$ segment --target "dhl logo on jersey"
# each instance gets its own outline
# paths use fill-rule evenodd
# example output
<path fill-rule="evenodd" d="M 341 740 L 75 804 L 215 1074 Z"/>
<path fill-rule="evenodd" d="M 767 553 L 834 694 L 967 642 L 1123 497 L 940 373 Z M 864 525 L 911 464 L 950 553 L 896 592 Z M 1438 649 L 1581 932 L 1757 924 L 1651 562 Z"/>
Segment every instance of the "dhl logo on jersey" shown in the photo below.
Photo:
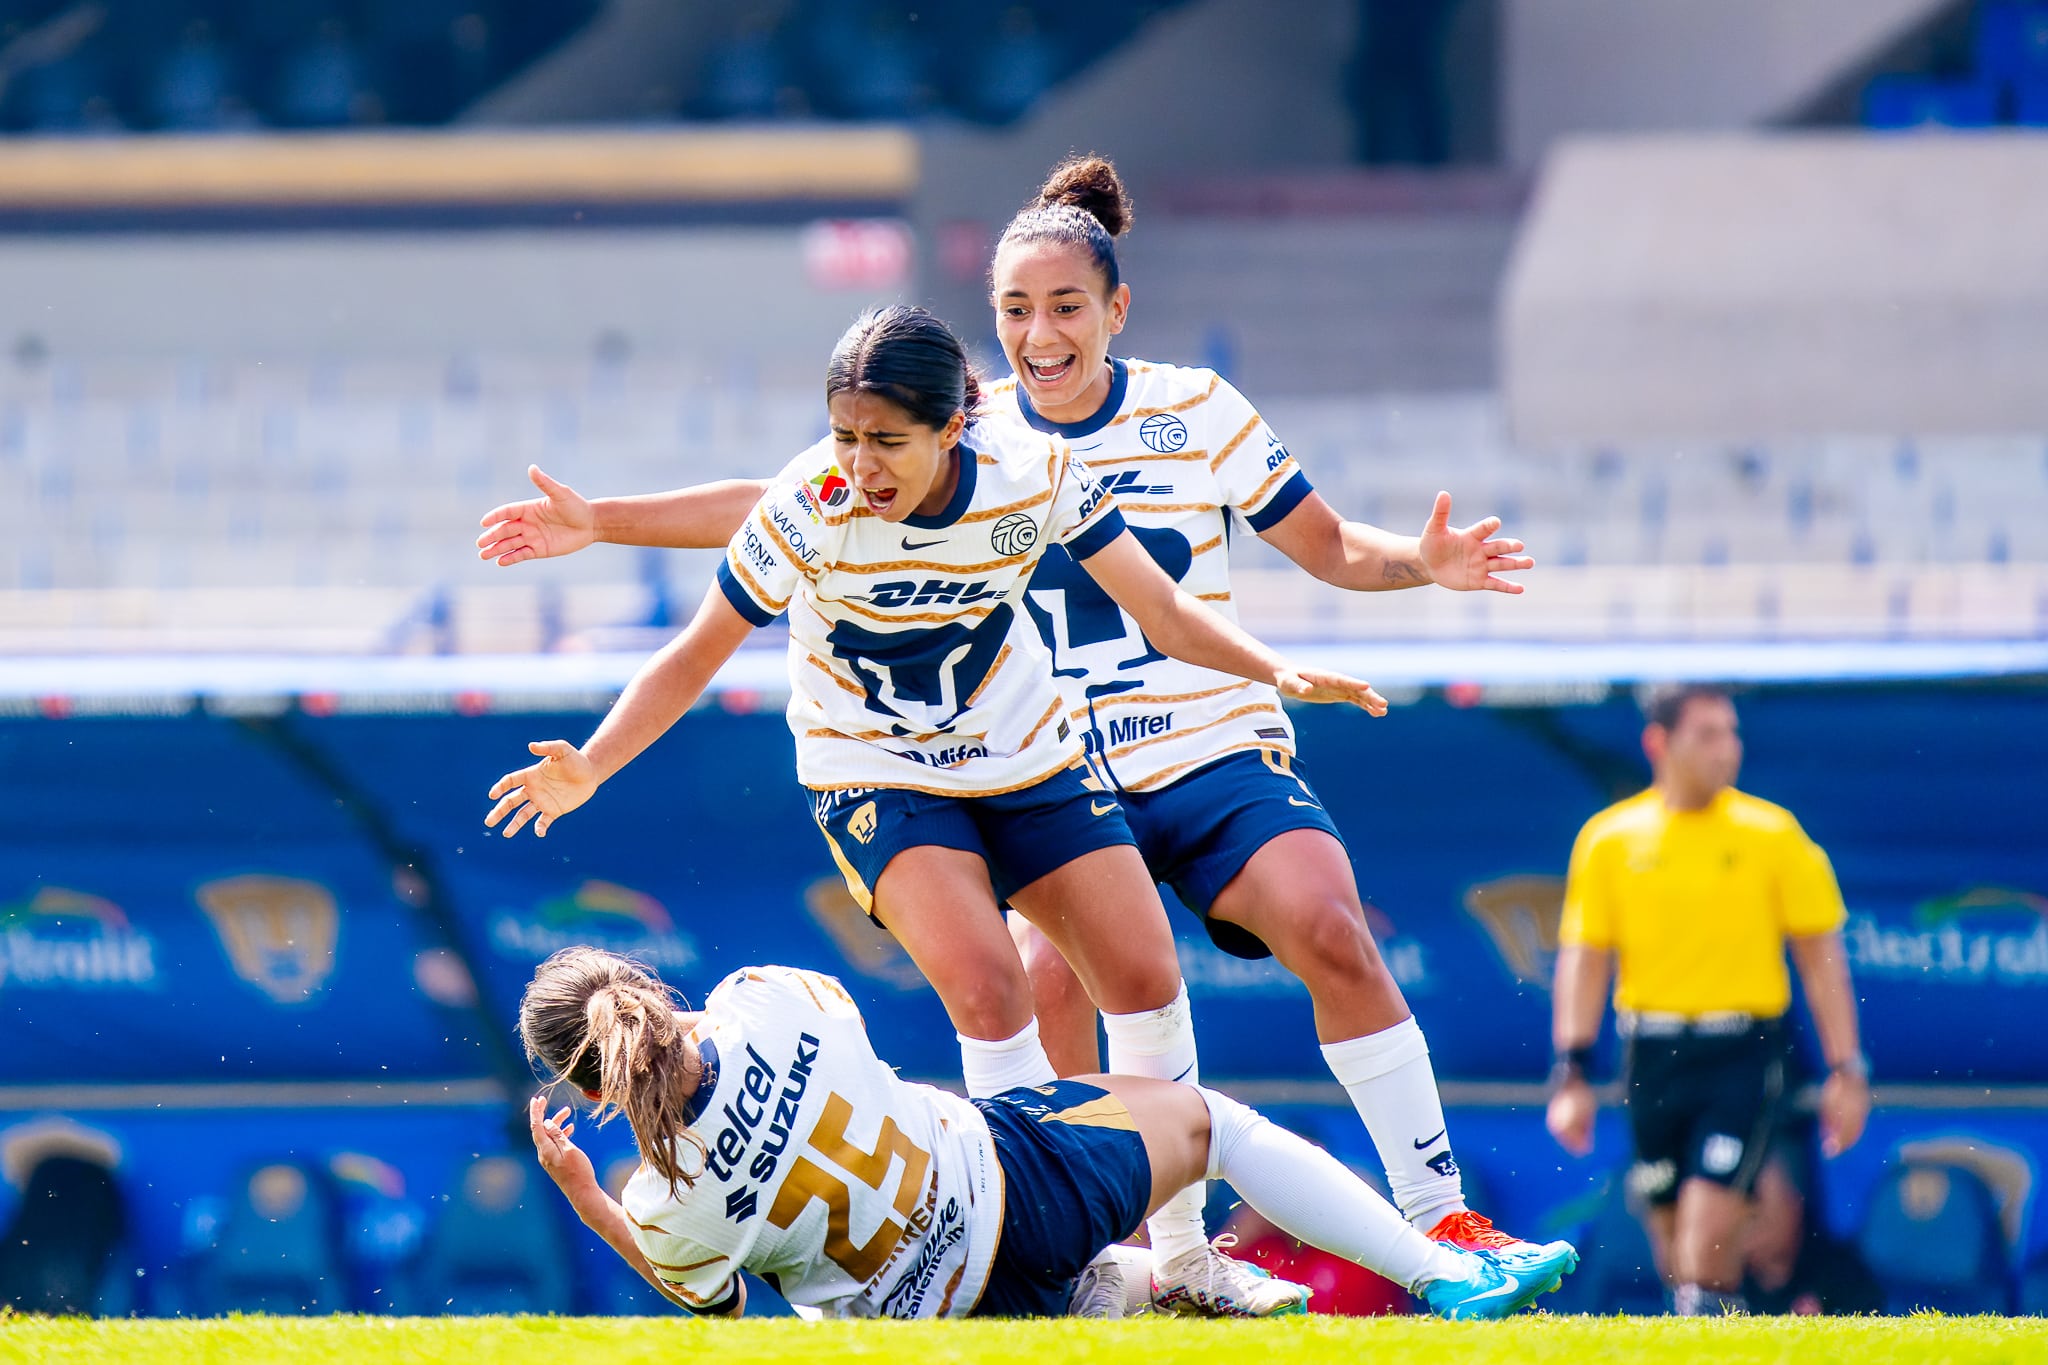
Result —
<path fill-rule="evenodd" d="M 1007 589 L 990 589 L 987 579 L 970 582 L 932 578 L 921 581 L 903 580 L 876 584 L 871 592 L 857 599 L 880 608 L 933 605 L 968 605 L 985 601 L 998 601 L 1007 596 Z"/>

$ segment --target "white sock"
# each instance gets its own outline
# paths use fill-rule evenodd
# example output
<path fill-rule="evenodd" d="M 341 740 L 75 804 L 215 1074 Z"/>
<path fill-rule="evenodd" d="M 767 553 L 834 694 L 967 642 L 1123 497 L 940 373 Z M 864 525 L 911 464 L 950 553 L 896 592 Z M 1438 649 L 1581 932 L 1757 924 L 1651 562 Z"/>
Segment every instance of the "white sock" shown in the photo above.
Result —
<path fill-rule="evenodd" d="M 1244 1104 L 1206 1087 L 1198 1087 L 1212 1118 L 1207 1177 L 1225 1179 L 1258 1212 L 1293 1237 L 1364 1266 L 1417 1293 L 1430 1280 L 1467 1278 L 1459 1251 L 1425 1238 L 1373 1189 L 1323 1149 L 1274 1124 Z"/>
<path fill-rule="evenodd" d="M 1010 1038 L 996 1041 L 979 1040 L 955 1033 L 962 1052 L 963 1075 L 969 1097 L 988 1098 L 1019 1086 L 1048 1085 L 1057 1078 L 1040 1041 L 1036 1018 Z"/>
<path fill-rule="evenodd" d="M 1155 1078 L 1194 1084 L 1200 1079 L 1189 998 L 1183 981 L 1174 1002 L 1160 1009 L 1127 1014 L 1102 1013 L 1111 1073 Z M 1207 1244 L 1203 1216 L 1206 1186 L 1198 1184 L 1174 1196 L 1147 1220 L 1148 1237 L 1159 1264 Z"/>
<path fill-rule="evenodd" d="M 1362 1117 L 1384 1166 L 1394 1202 L 1413 1225 L 1426 1232 L 1447 1214 L 1465 1210 L 1461 1179 L 1449 1143 L 1439 1095 L 1424 1036 L 1413 1017 L 1377 1033 L 1323 1045 L 1324 1059 Z"/>

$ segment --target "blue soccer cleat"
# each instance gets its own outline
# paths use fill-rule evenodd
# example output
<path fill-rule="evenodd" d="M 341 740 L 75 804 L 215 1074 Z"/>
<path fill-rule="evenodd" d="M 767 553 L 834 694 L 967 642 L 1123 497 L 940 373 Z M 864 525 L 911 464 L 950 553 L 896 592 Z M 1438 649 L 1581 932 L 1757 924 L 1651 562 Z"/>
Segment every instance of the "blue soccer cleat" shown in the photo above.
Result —
<path fill-rule="evenodd" d="M 1542 1294 L 1558 1288 L 1563 1276 L 1577 1267 L 1579 1255 L 1569 1243 L 1555 1242 L 1528 1250 L 1460 1252 L 1461 1261 L 1471 1272 L 1465 1279 L 1441 1279 L 1428 1282 L 1421 1294 L 1433 1314 L 1448 1320 L 1493 1319 L 1508 1317 L 1533 1303 Z"/>

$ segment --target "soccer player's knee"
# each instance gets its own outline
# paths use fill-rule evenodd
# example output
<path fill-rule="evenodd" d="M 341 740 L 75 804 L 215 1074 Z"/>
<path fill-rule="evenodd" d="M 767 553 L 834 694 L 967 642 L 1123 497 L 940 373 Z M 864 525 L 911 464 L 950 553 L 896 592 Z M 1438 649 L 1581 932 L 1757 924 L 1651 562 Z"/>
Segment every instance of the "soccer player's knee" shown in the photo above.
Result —
<path fill-rule="evenodd" d="M 1055 953 L 1046 961 L 1026 962 L 1036 1012 L 1045 1019 L 1064 1019 L 1086 1015 L 1092 1017 L 1095 1007 L 1081 983 L 1066 962 Z"/>
<path fill-rule="evenodd" d="M 1304 900 L 1294 915 L 1287 935 L 1296 963 L 1288 964 L 1300 975 L 1319 975 L 1358 978 L 1383 973 L 1385 969 L 1360 907 L 1345 897 L 1333 895 Z"/>
<path fill-rule="evenodd" d="M 989 972 L 950 992 L 942 992 L 955 1027 L 958 1031 L 971 1037 L 997 1039 L 1011 1037 L 1034 1017 L 1031 993 L 1021 972 Z"/>
<path fill-rule="evenodd" d="M 1197 1085 L 1191 1088 L 1202 1098 L 1208 1117 L 1206 1179 L 1220 1179 L 1238 1150 L 1267 1120 L 1249 1106 L 1207 1086 Z"/>

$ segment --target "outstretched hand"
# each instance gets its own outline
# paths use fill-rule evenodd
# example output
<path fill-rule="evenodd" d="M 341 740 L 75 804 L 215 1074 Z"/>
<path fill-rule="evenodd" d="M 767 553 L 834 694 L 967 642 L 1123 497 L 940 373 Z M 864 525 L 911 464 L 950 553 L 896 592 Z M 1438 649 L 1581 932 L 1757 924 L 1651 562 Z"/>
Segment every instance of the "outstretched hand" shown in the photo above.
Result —
<path fill-rule="evenodd" d="M 554 820 L 584 804 L 600 785 L 594 765 L 580 749 L 561 739 L 529 743 L 531 753 L 541 756 L 541 762 L 502 776 L 487 793 L 497 803 L 486 817 L 486 828 L 494 828 L 509 815 L 513 817 L 502 833 L 509 839 L 532 820 L 536 837 L 545 837 Z"/>
<path fill-rule="evenodd" d="M 587 547 L 595 541 L 595 515 L 590 503 L 573 489 L 547 475 L 536 465 L 529 465 L 528 476 L 543 497 L 496 506 L 480 520 L 485 529 L 476 542 L 481 558 L 507 567 L 530 559 L 565 556 Z"/>
<path fill-rule="evenodd" d="M 1493 515 L 1461 530 L 1448 525 L 1453 500 L 1448 492 L 1440 492 L 1420 537 L 1419 555 L 1437 585 L 1459 591 L 1490 590 L 1519 595 L 1526 585 L 1498 575 L 1533 568 L 1533 559 L 1524 554 L 1525 543 L 1514 539 L 1488 539 L 1503 526 L 1500 518 Z"/>
<path fill-rule="evenodd" d="M 546 1115 L 546 1096 L 537 1093 L 529 1100 L 529 1128 L 539 1161 L 545 1171 L 566 1194 L 574 1197 L 598 1186 L 595 1170 L 589 1156 L 573 1143 L 574 1124 L 571 1120 L 571 1109 L 565 1106 L 551 1118 Z"/>
<path fill-rule="evenodd" d="M 1346 703 L 1356 706 L 1374 716 L 1384 716 L 1387 710 L 1387 701 L 1367 683 L 1333 671 L 1310 668 L 1289 668 L 1279 675 L 1277 685 L 1282 694 L 1296 700 L 1314 703 Z"/>

